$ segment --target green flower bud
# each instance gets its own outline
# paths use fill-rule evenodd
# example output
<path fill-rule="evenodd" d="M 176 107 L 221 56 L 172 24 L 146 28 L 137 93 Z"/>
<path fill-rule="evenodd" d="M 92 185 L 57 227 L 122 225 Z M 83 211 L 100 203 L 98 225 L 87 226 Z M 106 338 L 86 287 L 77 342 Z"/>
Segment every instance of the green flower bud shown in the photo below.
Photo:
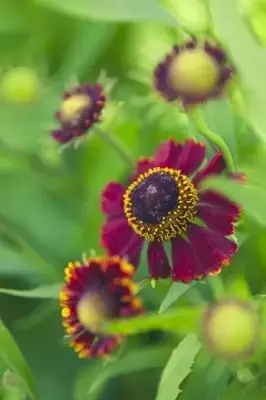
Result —
<path fill-rule="evenodd" d="M 198 48 L 191 50 L 187 50 L 181 53 L 171 64 L 169 68 L 169 80 L 174 90 L 187 94 L 206 95 L 212 91 L 216 86 L 218 82 L 220 73 L 219 68 L 215 60 L 202 49 Z"/>
<path fill-rule="evenodd" d="M 251 307 L 249 303 L 244 301 L 234 299 L 232 300 L 223 300 L 213 306 L 210 306 L 206 309 L 203 320 L 203 337 L 207 345 L 215 352 L 226 359 L 232 359 L 236 360 L 245 358 L 253 353 L 260 336 L 260 320 L 259 316 Z"/>
<path fill-rule="evenodd" d="M 11 69 L 5 73 L 0 82 L 0 96 L 6 101 L 11 103 L 22 104 L 26 104 L 31 103 L 35 101 L 39 93 L 40 89 L 40 81 L 36 71 L 28 67 L 17 67 Z"/>

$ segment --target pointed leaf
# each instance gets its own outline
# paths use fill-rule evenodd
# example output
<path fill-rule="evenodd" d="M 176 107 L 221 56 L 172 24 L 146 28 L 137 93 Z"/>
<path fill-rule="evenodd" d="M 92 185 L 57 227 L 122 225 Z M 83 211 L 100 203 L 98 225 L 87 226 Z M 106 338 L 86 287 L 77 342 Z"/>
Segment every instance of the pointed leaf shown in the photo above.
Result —
<path fill-rule="evenodd" d="M 126 21 L 130 22 L 151 21 L 160 22 L 175 26 L 178 22 L 160 6 L 156 0 L 108 0 L 77 0 L 74 2 L 71 0 L 34 0 L 39 4 L 43 5 L 56 10 L 60 12 L 69 14 L 79 18 L 100 20 L 103 21 Z"/>
<path fill-rule="evenodd" d="M 159 310 L 159 314 L 163 313 L 164 312 L 185 293 L 197 282 L 191 282 L 190 284 L 186 284 L 179 282 L 176 283 L 173 283 L 165 297 L 160 306 Z"/>
<path fill-rule="evenodd" d="M 187 333 L 191 332 L 195 332 L 197 329 L 198 318 L 202 308 L 183 307 L 171 312 L 166 313 L 162 315 L 155 314 L 145 315 L 118 320 L 106 324 L 106 332 L 113 334 L 126 334 L 124 335 L 136 334 L 153 330 L 163 330 L 167 331 Z"/>
<path fill-rule="evenodd" d="M 179 387 L 182 382 L 190 373 L 196 356 L 201 348 L 201 344 L 200 343 L 195 335 L 188 335 L 178 346 L 173 352 L 162 374 L 157 395 L 156 400 L 175 400 L 181 392 Z"/>
<path fill-rule="evenodd" d="M 25 390 L 32 400 L 37 398 L 36 390 L 33 378 L 30 369 L 21 352 L 15 341 L 10 333 L 3 323 L 4 322 L 0 321 L 0 356 L 8 367 L 21 378 L 22 382 L 24 386 Z"/>
<path fill-rule="evenodd" d="M 60 289 L 62 285 L 61 283 L 56 283 L 58 284 L 45 285 L 37 288 L 26 290 L 22 290 L 10 289 L 0 288 L 0 293 L 1 293 L 14 296 L 30 298 L 54 299 L 56 299 L 60 298 L 59 297 Z"/>

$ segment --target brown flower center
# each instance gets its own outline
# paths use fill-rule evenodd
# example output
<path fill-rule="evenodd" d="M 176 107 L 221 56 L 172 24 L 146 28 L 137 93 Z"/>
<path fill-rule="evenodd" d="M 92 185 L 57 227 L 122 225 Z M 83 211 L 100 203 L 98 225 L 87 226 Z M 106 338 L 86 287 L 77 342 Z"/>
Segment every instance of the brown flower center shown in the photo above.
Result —
<path fill-rule="evenodd" d="M 124 196 L 124 212 L 129 224 L 134 230 L 138 234 L 148 240 L 153 241 L 163 241 L 168 240 L 186 231 L 189 224 L 194 220 L 196 213 L 196 207 L 198 200 L 197 190 L 189 179 L 178 170 L 156 167 L 139 176 L 128 188 Z"/>

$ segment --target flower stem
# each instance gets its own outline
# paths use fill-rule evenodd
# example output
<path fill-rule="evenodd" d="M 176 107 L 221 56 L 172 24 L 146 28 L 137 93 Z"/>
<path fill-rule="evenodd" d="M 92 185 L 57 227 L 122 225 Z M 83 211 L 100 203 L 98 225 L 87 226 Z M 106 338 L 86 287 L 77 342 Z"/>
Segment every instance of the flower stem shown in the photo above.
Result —
<path fill-rule="evenodd" d="M 133 168 L 135 164 L 135 160 L 123 144 L 115 135 L 108 133 L 105 132 L 98 128 L 97 129 L 97 133 L 100 138 L 107 144 L 115 150 L 119 155 L 126 163 L 128 165 Z"/>
<path fill-rule="evenodd" d="M 233 159 L 230 151 L 227 145 L 223 139 L 217 134 L 210 130 L 205 122 L 201 112 L 199 109 L 195 107 L 188 111 L 188 114 L 197 129 L 201 134 L 203 136 L 215 145 L 223 155 L 228 169 L 232 173 L 235 169 L 235 167 Z"/>

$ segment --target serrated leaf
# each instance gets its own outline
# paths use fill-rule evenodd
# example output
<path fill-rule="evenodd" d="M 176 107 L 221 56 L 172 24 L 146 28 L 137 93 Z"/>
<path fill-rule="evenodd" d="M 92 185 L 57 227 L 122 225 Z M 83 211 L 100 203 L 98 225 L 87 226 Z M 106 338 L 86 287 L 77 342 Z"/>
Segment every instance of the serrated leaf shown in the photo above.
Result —
<path fill-rule="evenodd" d="M 143 315 L 114 321 L 106 324 L 106 332 L 109 334 L 118 334 L 131 335 L 154 330 L 162 330 L 174 332 L 185 333 L 195 332 L 197 329 L 198 318 L 201 311 L 201 308 L 182 307 L 174 311 L 163 314 L 157 314 Z"/>
<path fill-rule="evenodd" d="M 40 287 L 28 290 L 20 290 L 10 289 L 0 288 L 0 293 L 15 296 L 28 298 L 32 298 L 53 299 L 59 299 L 60 289 L 62 285 L 61 283 L 55 283 L 57 284 L 45 285 L 44 285 Z"/>
<path fill-rule="evenodd" d="M 100 364 L 92 371 L 91 367 L 83 371 L 80 376 L 78 384 L 76 385 L 75 394 L 75 400 L 88 399 L 92 400 L 101 390 L 106 383 L 111 379 L 115 377 L 143 370 L 162 367 L 166 362 L 171 352 L 171 348 L 163 348 L 154 347 L 142 349 L 141 353 L 136 350 L 126 354 L 120 358 L 110 362 L 104 366 Z"/>
<path fill-rule="evenodd" d="M 176 282 L 178 283 L 173 283 L 165 297 L 160 306 L 159 310 L 159 314 L 163 313 L 164 312 L 175 302 L 185 293 L 193 286 L 194 286 L 196 282 L 192 282 L 189 284 L 184 284 L 180 282 Z"/>
<path fill-rule="evenodd" d="M 266 50 L 259 46 L 255 39 L 249 31 L 241 17 L 237 7 L 238 5 L 236 0 L 209 0 L 210 9 L 214 24 L 216 30 L 230 52 L 232 58 L 236 64 L 237 70 L 247 87 L 246 100 L 247 106 L 247 110 L 255 127 L 257 132 L 264 141 L 266 141 L 266 127 L 265 98 L 266 86 L 265 81 L 266 59 Z"/>
<path fill-rule="evenodd" d="M 93 19 L 103 21 L 122 21 L 133 22 L 148 21 L 161 22 L 169 25 L 176 26 L 177 24 L 176 20 L 169 14 L 154 0 L 115 0 L 111 1 L 107 0 L 90 0 L 90 3 L 86 0 L 77 0 L 74 2 L 71 0 L 60 1 L 62 0 L 35 0 L 36 3 L 43 5 L 56 10 L 60 12 L 65 13 L 84 19 Z"/>
<path fill-rule="evenodd" d="M 36 390 L 33 378 L 30 369 L 14 339 L 8 330 L 5 326 L 1 320 L 0 323 L 0 356 L 8 367 L 21 378 L 25 390 L 32 400 L 37 398 Z"/>
<path fill-rule="evenodd" d="M 156 400 L 175 400 L 181 392 L 180 386 L 184 379 L 189 375 L 192 370 L 195 358 L 201 348 L 201 344 L 195 335 L 188 335 L 178 346 L 173 352 L 162 374 L 157 394 Z"/>

